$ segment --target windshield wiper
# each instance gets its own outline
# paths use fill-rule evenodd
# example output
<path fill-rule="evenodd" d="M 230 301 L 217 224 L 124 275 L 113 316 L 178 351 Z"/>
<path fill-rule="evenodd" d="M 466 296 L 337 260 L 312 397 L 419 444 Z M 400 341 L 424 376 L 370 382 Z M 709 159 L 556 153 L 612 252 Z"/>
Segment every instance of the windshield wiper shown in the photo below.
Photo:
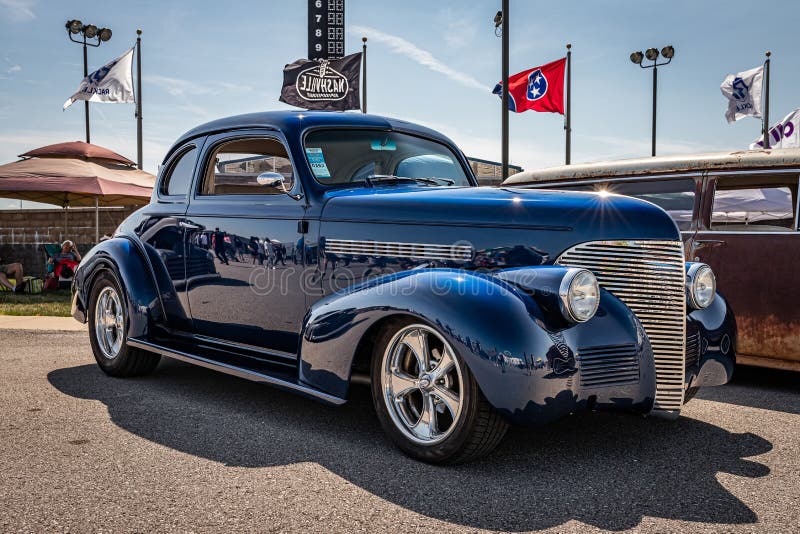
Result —
<path fill-rule="evenodd" d="M 434 185 L 439 185 L 443 182 L 447 185 L 451 185 L 456 184 L 454 180 L 447 178 L 434 177 L 430 178 L 420 177 L 407 177 L 401 176 L 377 174 L 379 175 L 370 175 L 365 178 L 365 181 L 371 188 L 375 182 L 409 182 L 422 183 Z"/>

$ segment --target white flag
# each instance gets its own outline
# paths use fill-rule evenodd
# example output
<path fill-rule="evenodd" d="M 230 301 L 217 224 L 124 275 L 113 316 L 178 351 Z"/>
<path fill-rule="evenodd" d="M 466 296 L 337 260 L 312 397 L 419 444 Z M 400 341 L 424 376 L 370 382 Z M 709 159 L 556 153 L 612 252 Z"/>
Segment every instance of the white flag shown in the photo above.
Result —
<path fill-rule="evenodd" d="M 735 74 L 729 74 L 720 86 L 721 92 L 729 101 L 725 116 L 729 124 L 744 117 L 750 116 L 757 118 L 761 118 L 761 102 L 763 83 L 763 66 Z"/>
<path fill-rule="evenodd" d="M 781 121 L 770 128 L 768 133 L 771 148 L 785 148 L 800 147 L 800 108 L 794 110 L 781 120 Z M 763 149 L 763 134 L 748 147 L 752 150 Z"/>
<path fill-rule="evenodd" d="M 132 61 L 134 49 L 132 48 L 120 56 L 84 78 L 75 94 L 64 103 L 63 110 L 78 100 L 86 100 L 96 102 L 119 103 L 130 103 L 135 102 L 133 88 Z"/>

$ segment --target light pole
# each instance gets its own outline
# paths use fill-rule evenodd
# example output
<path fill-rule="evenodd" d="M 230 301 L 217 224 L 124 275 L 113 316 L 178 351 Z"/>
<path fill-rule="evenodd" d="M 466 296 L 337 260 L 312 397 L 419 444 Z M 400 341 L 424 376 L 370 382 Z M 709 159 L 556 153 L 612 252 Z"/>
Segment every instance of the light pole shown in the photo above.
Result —
<path fill-rule="evenodd" d="M 660 55 L 668 60 L 660 63 L 658 62 L 659 52 L 656 48 L 648 48 L 644 54 L 640 51 L 634 52 L 630 55 L 630 60 L 644 69 L 653 68 L 653 93 L 652 116 L 652 143 L 651 156 L 656 156 L 656 122 L 657 100 L 657 70 L 659 66 L 663 66 L 669 64 L 674 56 L 674 47 L 669 45 L 662 48 Z M 642 63 L 645 58 L 653 62 L 651 65 L 643 65 Z"/>
<path fill-rule="evenodd" d="M 84 25 L 80 20 L 74 19 L 67 22 L 65 26 L 70 41 L 83 45 L 83 74 L 85 79 L 88 75 L 88 67 L 87 46 L 99 47 L 101 43 L 110 40 L 112 34 L 112 30 L 108 28 L 99 29 L 94 25 Z M 89 101 L 85 100 L 85 120 L 86 142 L 90 143 L 89 106 Z M 74 36 L 81 33 L 83 39 L 76 39 Z"/>

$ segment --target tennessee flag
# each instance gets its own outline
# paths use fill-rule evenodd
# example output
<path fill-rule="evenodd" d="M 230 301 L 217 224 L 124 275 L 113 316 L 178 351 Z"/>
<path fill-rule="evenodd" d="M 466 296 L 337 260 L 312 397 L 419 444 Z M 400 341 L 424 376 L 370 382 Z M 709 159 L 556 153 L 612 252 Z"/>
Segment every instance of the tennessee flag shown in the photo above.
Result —
<path fill-rule="evenodd" d="M 509 110 L 518 113 L 528 110 L 532 110 L 540 112 L 550 112 L 564 114 L 564 85 L 566 58 L 562 58 L 550 63 L 517 73 L 509 77 Z M 499 95 L 502 99 L 502 81 L 493 88 L 493 93 Z"/>

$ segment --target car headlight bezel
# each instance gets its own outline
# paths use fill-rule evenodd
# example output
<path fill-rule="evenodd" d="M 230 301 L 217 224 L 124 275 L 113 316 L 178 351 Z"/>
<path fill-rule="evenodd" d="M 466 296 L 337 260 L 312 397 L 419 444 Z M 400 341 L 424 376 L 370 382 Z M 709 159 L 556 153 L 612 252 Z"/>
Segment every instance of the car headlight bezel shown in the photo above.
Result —
<path fill-rule="evenodd" d="M 716 278 L 711 267 L 704 263 L 695 262 L 689 265 L 686 272 L 686 285 L 687 303 L 691 309 L 700 310 L 708 308 L 713 302 L 716 295 Z"/>
<path fill-rule="evenodd" d="M 593 318 L 599 308 L 600 294 L 600 287 L 594 274 L 587 269 L 575 268 L 569 268 L 561 280 L 559 291 L 559 302 L 561 312 L 565 319 L 573 323 L 583 323 Z"/>

